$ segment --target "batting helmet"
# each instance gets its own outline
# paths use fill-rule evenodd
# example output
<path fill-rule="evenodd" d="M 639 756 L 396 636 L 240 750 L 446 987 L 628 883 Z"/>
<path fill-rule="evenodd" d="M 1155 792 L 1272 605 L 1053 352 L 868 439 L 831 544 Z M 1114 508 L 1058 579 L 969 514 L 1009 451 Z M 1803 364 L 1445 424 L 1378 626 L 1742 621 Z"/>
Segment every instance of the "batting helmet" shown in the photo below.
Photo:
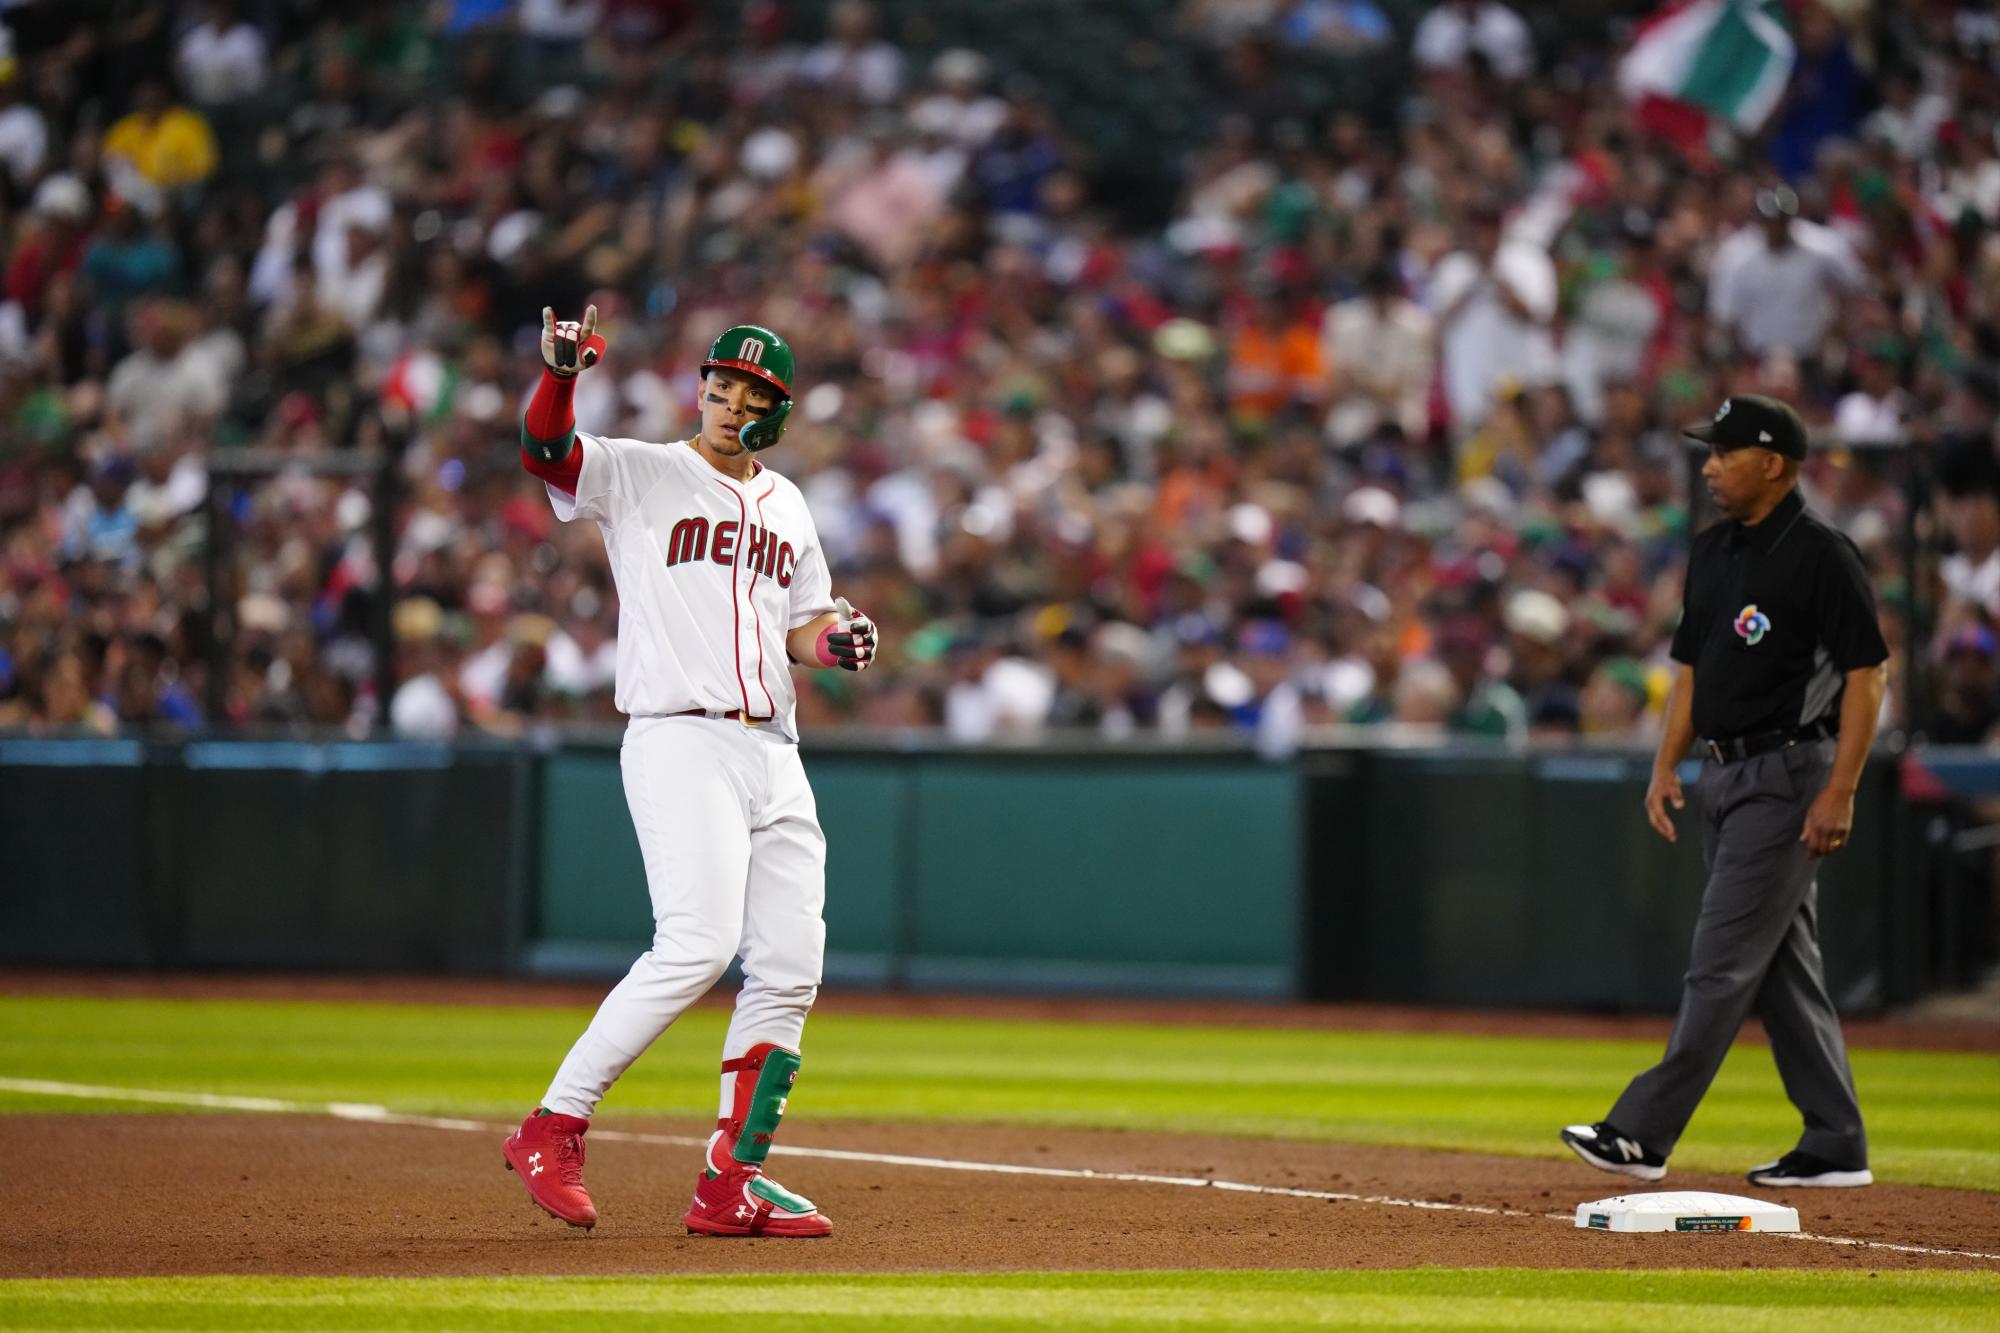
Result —
<path fill-rule="evenodd" d="M 768 414 L 746 425 L 739 438 L 745 448 L 756 452 L 778 442 L 792 405 L 791 383 L 796 369 L 791 345 L 769 328 L 753 325 L 739 325 L 729 328 L 714 340 L 700 368 L 704 378 L 709 370 L 723 366 L 763 379 L 781 398 Z"/>

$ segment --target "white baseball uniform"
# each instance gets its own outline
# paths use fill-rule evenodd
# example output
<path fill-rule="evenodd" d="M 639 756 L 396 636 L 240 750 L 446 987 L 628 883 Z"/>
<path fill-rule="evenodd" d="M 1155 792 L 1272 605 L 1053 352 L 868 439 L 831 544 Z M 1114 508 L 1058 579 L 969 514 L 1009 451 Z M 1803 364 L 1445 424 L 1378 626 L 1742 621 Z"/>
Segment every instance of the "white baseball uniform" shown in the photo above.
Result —
<path fill-rule="evenodd" d="M 603 534 L 620 600 L 615 702 L 630 717 L 620 754 L 625 792 L 643 857 L 656 926 L 652 946 L 609 994 L 557 1072 L 542 1105 L 552 1112 L 589 1118 L 612 1082 L 741 956 L 745 975 L 722 1053 L 727 1062 L 765 1041 L 796 1050 L 823 971 L 825 841 L 796 746 L 795 693 L 784 640 L 788 632 L 834 610 L 828 570 L 810 514 L 799 488 L 765 467 L 740 484 L 713 468 L 688 442 L 657 444 L 577 433 L 582 462 L 575 495 L 547 486 L 558 518 L 595 520 Z M 719 1115 L 728 1114 L 734 1074 L 724 1074 Z"/>

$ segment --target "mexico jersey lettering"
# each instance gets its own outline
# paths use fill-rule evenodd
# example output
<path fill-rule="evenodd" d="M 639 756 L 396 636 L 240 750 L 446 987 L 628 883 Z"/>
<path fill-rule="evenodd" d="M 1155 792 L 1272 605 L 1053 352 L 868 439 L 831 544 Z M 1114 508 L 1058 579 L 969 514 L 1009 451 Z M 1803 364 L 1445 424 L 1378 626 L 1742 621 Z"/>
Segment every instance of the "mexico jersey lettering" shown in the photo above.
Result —
<path fill-rule="evenodd" d="M 828 571 L 806 503 L 796 486 L 765 467 L 741 484 L 717 471 L 687 443 L 659 444 L 578 434 L 582 462 L 575 496 L 547 487 L 558 518 L 595 520 L 603 534 L 620 600 L 615 700 L 619 710 L 633 717 L 702 710 L 739 710 L 756 719 L 773 718 L 796 740 L 795 693 L 784 642 L 787 632 L 834 609 Z"/>
<path fill-rule="evenodd" d="M 785 588 L 791 587 L 797 567 L 797 552 L 793 543 L 756 524 L 741 529 L 735 522 L 725 521 L 714 525 L 712 546 L 710 542 L 710 523 L 705 517 L 692 515 L 675 523 L 668 537 L 666 563 L 671 566 L 693 560 L 711 559 L 718 564 L 728 565 L 736 562 L 739 535 L 742 542 L 741 561 Z"/>

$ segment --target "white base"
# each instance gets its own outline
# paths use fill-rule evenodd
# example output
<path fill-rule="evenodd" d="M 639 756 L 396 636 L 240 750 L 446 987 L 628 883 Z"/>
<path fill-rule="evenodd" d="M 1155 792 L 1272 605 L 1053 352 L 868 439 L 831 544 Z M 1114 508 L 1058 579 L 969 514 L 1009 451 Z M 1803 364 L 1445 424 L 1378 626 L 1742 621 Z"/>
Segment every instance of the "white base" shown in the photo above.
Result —
<path fill-rule="evenodd" d="M 1798 1232 L 1799 1222 L 1796 1210 L 1764 1200 L 1715 1192 L 1693 1191 L 1665 1191 L 1611 1197 L 1577 1206 L 1575 1224 L 1578 1228 L 1626 1232 L 1702 1232 L 1721 1231 Z"/>

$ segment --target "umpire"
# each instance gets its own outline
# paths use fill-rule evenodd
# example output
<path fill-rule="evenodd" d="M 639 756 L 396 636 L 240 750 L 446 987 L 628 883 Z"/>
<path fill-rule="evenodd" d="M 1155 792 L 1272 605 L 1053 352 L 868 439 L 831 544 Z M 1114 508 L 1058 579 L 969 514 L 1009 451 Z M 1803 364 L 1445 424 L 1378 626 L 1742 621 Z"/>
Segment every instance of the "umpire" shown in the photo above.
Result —
<path fill-rule="evenodd" d="M 1604 1122 L 1565 1127 L 1561 1137 L 1586 1163 L 1644 1180 L 1657 1179 L 1752 1007 L 1760 1014 L 1787 1095 L 1803 1116 L 1804 1131 L 1795 1149 L 1747 1173 L 1752 1184 L 1772 1187 L 1869 1185 L 1866 1138 L 1838 1019 L 1824 981 L 1817 926 L 1815 862 L 1843 848 L 1852 825 L 1855 789 L 1873 738 L 1885 686 L 1887 653 L 1862 561 L 1850 539 L 1806 509 L 1796 487 L 1808 437 L 1796 412 L 1772 398 L 1740 394 L 1684 434 L 1710 446 L 1701 476 L 1726 520 L 1708 527 L 1694 540 L 1686 575 L 1683 616 L 1670 650 L 1680 666 L 1645 800 L 1647 819 L 1669 843 L 1678 839 L 1668 807 L 1686 806 L 1676 766 L 1697 735 L 1705 758 L 1695 793 L 1707 875 L 1679 1012 L 1662 1062 L 1633 1079 Z"/>

